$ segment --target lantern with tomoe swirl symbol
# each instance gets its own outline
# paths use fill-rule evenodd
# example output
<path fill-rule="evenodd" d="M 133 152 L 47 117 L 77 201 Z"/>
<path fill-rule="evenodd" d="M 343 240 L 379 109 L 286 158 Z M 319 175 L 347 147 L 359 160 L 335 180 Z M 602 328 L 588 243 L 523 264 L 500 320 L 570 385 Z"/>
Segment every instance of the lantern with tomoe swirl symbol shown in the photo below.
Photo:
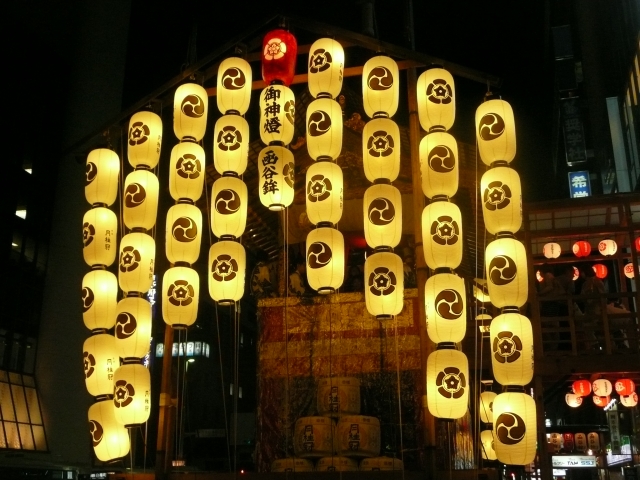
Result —
<path fill-rule="evenodd" d="M 194 205 L 186 203 L 179 203 L 169 208 L 166 219 L 165 248 L 166 256 L 171 263 L 184 262 L 191 264 L 195 263 L 199 255 L 202 233 L 202 211 Z"/>
<path fill-rule="evenodd" d="M 497 456 L 494 447 L 494 443 L 493 434 L 492 430 L 483 430 L 480 435 L 480 439 L 482 444 L 482 453 L 483 459 L 488 460 L 496 460 Z"/>
<path fill-rule="evenodd" d="M 494 167 L 483 174 L 480 188 L 483 214 L 486 230 L 493 234 L 504 232 L 516 233 L 522 225 L 522 198 L 520 177 L 516 171 L 508 167 Z"/>
<path fill-rule="evenodd" d="M 181 140 L 188 138 L 199 142 L 203 137 L 206 129 L 208 109 L 208 95 L 206 91 L 202 86 L 191 83 L 180 85 L 176 91 L 174 96 L 173 119 L 173 126 L 175 135 Z"/>
<path fill-rule="evenodd" d="M 453 349 L 439 349 L 429 355 L 427 362 L 427 401 L 429 412 L 434 416 L 440 418 L 455 419 L 463 417 L 466 413 L 469 393 L 469 371 L 467 358 L 464 353 Z"/>
<path fill-rule="evenodd" d="M 248 193 L 246 184 L 238 178 L 230 176 L 223 176 L 215 181 L 212 188 L 211 199 L 211 227 L 215 236 L 220 238 L 239 237 L 243 234 L 246 226 L 248 197 Z"/>
<path fill-rule="evenodd" d="M 135 232 L 127 234 L 123 237 L 120 243 L 120 251 L 118 269 L 118 280 L 120 288 L 125 292 L 131 292 L 146 293 L 151 287 L 153 279 L 156 248 L 155 242 L 152 237 L 144 233 Z"/>
<path fill-rule="evenodd" d="M 203 148 L 195 142 L 181 142 L 173 147 L 170 159 L 169 182 L 169 190 L 171 195 L 174 200 L 187 199 L 195 202 L 201 197 L 203 189 L 205 172 L 205 154 Z"/>
<path fill-rule="evenodd" d="M 343 173 L 341 168 L 337 164 L 330 162 L 313 163 L 308 169 L 306 175 L 306 210 L 310 222 L 316 224 L 323 222 L 338 223 L 343 214 Z"/>
<path fill-rule="evenodd" d="M 453 136 L 445 132 L 433 132 L 423 138 L 420 143 L 419 152 L 421 171 L 422 189 L 424 194 L 429 198 L 439 195 L 445 195 L 450 198 L 457 192 L 459 183 L 459 172 L 458 151 L 457 142 Z"/>
<path fill-rule="evenodd" d="M 261 203 L 272 211 L 281 211 L 292 203 L 294 194 L 295 166 L 293 153 L 285 147 L 279 146 L 268 146 L 261 150 L 257 162 L 260 178 L 258 182 L 259 194 Z"/>
<path fill-rule="evenodd" d="M 308 85 L 311 95 L 315 98 L 322 96 L 328 96 L 335 99 L 341 91 L 343 79 L 344 55 L 344 50 L 339 42 L 329 38 L 321 38 L 313 43 L 309 51 L 308 72 Z"/>
<path fill-rule="evenodd" d="M 241 299 L 244 291 L 246 264 L 246 253 L 244 247 L 239 243 L 232 241 L 219 241 L 211 246 L 209 253 L 209 269 L 208 282 L 209 292 L 212 299 L 222 305 L 232 305 Z"/>
<path fill-rule="evenodd" d="M 402 235 L 402 201 L 400 192 L 396 187 L 386 184 L 376 184 L 368 188 L 365 192 L 363 200 L 364 231 L 366 240 L 369 246 L 373 248 L 384 246 L 391 247 L 396 247 L 400 242 Z"/>
<path fill-rule="evenodd" d="M 115 314 L 117 303 L 117 295 L 118 285 L 116 276 L 111 272 L 104 270 L 92 270 L 83 277 L 82 286 L 82 297 L 83 319 L 85 325 L 89 330 L 104 329 L 109 329 L 113 327 L 115 320 Z"/>
<path fill-rule="evenodd" d="M 479 409 L 481 421 L 487 423 L 493 423 L 493 403 L 497 395 L 497 394 L 491 391 L 485 391 L 480 394 Z"/>
<path fill-rule="evenodd" d="M 495 99 L 486 101 L 478 107 L 475 117 L 476 125 L 476 133 L 479 151 L 482 161 L 488 166 L 497 161 L 502 161 L 511 162 L 515 156 L 516 150 L 516 144 L 515 123 L 512 107 L 505 101 Z"/>
<path fill-rule="evenodd" d="M 198 311 L 199 293 L 199 277 L 196 271 L 191 268 L 185 267 L 174 267 L 168 269 L 163 276 L 162 289 L 162 312 L 165 323 L 175 328 L 185 328 L 193 324 L 196 320 Z"/>
<path fill-rule="evenodd" d="M 160 156 L 163 129 L 161 117 L 151 111 L 142 111 L 134 114 L 131 118 L 129 124 L 127 147 L 127 152 L 129 163 L 135 168 L 142 166 L 152 169 L 158 164 Z"/>
<path fill-rule="evenodd" d="M 85 195 L 86 200 L 92 205 L 99 205 L 108 206 L 114 203 L 117 195 L 120 169 L 120 163 L 118 155 L 114 151 L 107 149 L 95 149 L 90 152 L 86 161 L 86 172 Z"/>
<path fill-rule="evenodd" d="M 287 31 L 282 29 L 277 29 L 267 33 L 263 39 L 261 63 L 262 65 L 262 78 L 267 85 L 276 84 L 290 85 L 294 77 L 297 55 L 297 41 L 294 35 Z"/>
<path fill-rule="evenodd" d="M 114 387 L 113 392 L 113 404 L 115 413 L 115 417 L 118 422 L 128 428 L 136 427 L 147 421 L 150 415 L 151 403 L 151 387 L 150 374 L 149 370 L 139 363 L 125 363 L 115 372 L 113 382 Z"/>
<path fill-rule="evenodd" d="M 214 128 L 213 145 L 214 168 L 221 174 L 229 171 L 241 175 L 245 172 L 248 160 L 249 138 L 249 126 L 247 121 L 242 117 L 238 115 L 224 115 L 216 121 Z"/>
<path fill-rule="evenodd" d="M 245 114 L 249 107 L 251 98 L 252 84 L 252 72 L 250 64 L 244 59 L 236 57 L 229 57 L 222 61 L 218 67 L 217 86 L 217 92 L 216 96 L 218 109 L 223 113 L 234 113 L 240 115 Z"/>
<path fill-rule="evenodd" d="M 136 170 L 127 175 L 125 181 L 123 199 L 123 219 L 126 226 L 130 228 L 142 228 L 149 231 L 155 225 L 156 221 L 158 205 L 159 187 L 158 179 L 155 174 L 147 170 Z"/>
<path fill-rule="evenodd" d="M 494 438 L 494 446 L 498 460 L 506 464 L 517 465 L 527 465 L 534 460 L 536 452 L 537 431 L 536 418 L 536 407 L 533 398 L 525 393 L 513 392 L 506 392 L 498 395 L 494 401 L 494 424 L 493 428 Z"/>
<path fill-rule="evenodd" d="M 417 91 L 418 111 L 420 123 L 423 129 L 428 132 L 439 128 L 443 130 L 449 130 L 455 121 L 455 89 L 453 76 L 447 70 L 440 68 L 431 68 L 422 73 L 418 79 L 417 84 Z"/>
<path fill-rule="evenodd" d="M 402 259 L 396 254 L 389 252 L 378 252 L 366 258 L 364 271 L 365 287 L 365 301 L 368 312 L 379 320 L 388 320 L 402 311 L 404 297 L 404 276 Z"/>
<path fill-rule="evenodd" d="M 489 244 L 486 249 L 485 256 L 486 275 L 488 288 L 492 303 L 499 308 L 510 306 L 521 307 L 527 301 L 528 291 L 528 278 L 525 247 L 521 242 L 513 238 L 499 238 Z"/>
<path fill-rule="evenodd" d="M 107 208 L 103 207 L 97 207 L 86 212 L 83 218 L 83 257 L 86 263 L 91 266 L 104 265 L 105 267 L 109 266 L 114 262 L 117 251 L 117 227 L 118 223 L 115 213 Z"/>
<path fill-rule="evenodd" d="M 334 100 L 327 98 L 320 98 L 310 103 L 307 109 L 306 117 L 307 131 L 307 147 L 309 155 L 315 160 L 329 159 L 334 160 L 339 156 L 342 148 L 343 125 L 342 112 L 339 104 Z"/>
<path fill-rule="evenodd" d="M 88 415 L 89 429 L 93 450 L 99 461 L 107 462 L 121 458 L 128 454 L 130 448 L 129 435 L 127 429 L 116 421 L 113 403 L 111 399 L 106 399 L 97 402 L 89 407 Z"/>
<path fill-rule="evenodd" d="M 271 85 L 262 90 L 259 101 L 260 109 L 260 122 L 259 127 L 261 140 L 267 145 L 273 142 L 280 142 L 283 144 L 288 144 L 292 141 L 294 133 L 295 107 L 295 97 L 292 91 L 288 87 L 280 85 Z"/>
<path fill-rule="evenodd" d="M 464 279 L 454 274 L 446 273 L 439 273 L 428 278 L 425 287 L 425 305 L 427 329 L 430 340 L 436 343 L 449 342 L 459 343 L 464 337 L 466 329 L 466 297 Z"/>
<path fill-rule="evenodd" d="M 517 313 L 505 313 L 495 317 L 492 321 L 490 328 L 491 356 L 494 378 L 502 385 L 527 385 L 533 379 L 533 333 L 531 323 L 528 318 Z"/>
<path fill-rule="evenodd" d="M 366 123 L 362 135 L 363 167 L 366 178 L 371 182 L 381 179 L 386 179 L 390 181 L 396 180 L 399 174 L 400 168 L 401 148 L 399 128 L 393 120 L 386 118 L 376 118 Z"/>
<path fill-rule="evenodd" d="M 453 203 L 445 201 L 431 202 L 422 212 L 422 230 L 424 245 L 424 254 L 427 265 L 432 269 L 444 267 L 449 268 L 458 268 L 462 259 L 462 222 L 460 208 Z"/>
<path fill-rule="evenodd" d="M 392 58 L 385 56 L 377 56 L 368 60 L 363 67 L 362 79 L 363 93 L 363 105 L 366 113 L 370 118 L 383 117 L 391 117 L 396 113 L 399 101 L 399 72 L 397 64 Z"/>
<path fill-rule="evenodd" d="M 306 241 L 306 247 L 307 279 L 310 287 L 322 294 L 334 293 L 342 284 L 344 279 L 345 260 L 344 255 L 344 239 L 342 233 L 332 228 L 322 227 L 312 230 L 308 235 Z"/>
<path fill-rule="evenodd" d="M 111 394 L 113 390 L 113 374 L 119 366 L 119 357 L 116 346 L 114 336 L 106 333 L 100 333 L 91 336 L 85 340 L 83 347 L 83 359 L 85 379 L 85 384 L 88 391 L 94 397 Z"/>
<path fill-rule="evenodd" d="M 151 337 L 152 320 L 151 305 L 147 300 L 139 297 L 125 297 L 117 304 L 115 331 L 114 333 L 116 346 L 119 356 L 123 358 L 141 358 L 148 354 Z"/>

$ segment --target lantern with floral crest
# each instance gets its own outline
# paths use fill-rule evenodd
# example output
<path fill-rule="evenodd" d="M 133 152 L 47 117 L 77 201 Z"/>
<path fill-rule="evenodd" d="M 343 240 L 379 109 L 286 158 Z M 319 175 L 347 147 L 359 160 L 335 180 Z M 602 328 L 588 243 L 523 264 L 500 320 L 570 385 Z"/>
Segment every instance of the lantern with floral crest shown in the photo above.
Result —
<path fill-rule="evenodd" d="M 328 38 L 321 38 L 313 43 L 309 51 L 308 76 L 308 85 L 311 95 L 315 98 L 326 96 L 333 98 L 337 97 L 342 87 L 344 62 L 344 50 L 341 44 L 335 40 Z"/>
<path fill-rule="evenodd" d="M 151 169 L 156 167 L 159 161 L 160 157 L 163 127 L 160 116 L 150 111 L 141 111 L 134 114 L 131 118 L 129 124 L 127 147 L 127 154 L 129 162 L 135 169 L 142 166 Z"/>
<path fill-rule="evenodd" d="M 195 142 L 181 142 L 174 146 L 171 152 L 170 160 L 169 181 L 169 190 L 171 195 L 174 200 L 188 199 L 194 202 L 200 198 L 203 190 L 205 172 L 205 154 L 203 148 Z"/>
<path fill-rule="evenodd" d="M 287 86 L 291 84 L 294 76 L 297 56 L 297 41 L 294 35 L 283 29 L 277 29 L 267 33 L 263 39 L 262 50 L 262 78 L 267 85 L 280 84 Z"/>
<path fill-rule="evenodd" d="M 417 91 L 418 111 L 420 123 L 423 129 L 428 132 L 431 132 L 438 129 L 445 131 L 451 128 L 455 120 L 455 94 L 454 79 L 450 72 L 442 68 L 430 68 L 421 74 L 417 82 Z"/>

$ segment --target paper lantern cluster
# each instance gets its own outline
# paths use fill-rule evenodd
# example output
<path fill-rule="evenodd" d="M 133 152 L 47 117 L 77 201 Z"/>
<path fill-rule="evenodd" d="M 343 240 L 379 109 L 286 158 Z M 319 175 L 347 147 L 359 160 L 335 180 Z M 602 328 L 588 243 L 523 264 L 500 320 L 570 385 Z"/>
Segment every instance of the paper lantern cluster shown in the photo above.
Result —
<path fill-rule="evenodd" d="M 327 38 L 322 38 L 313 43 L 309 51 L 308 66 L 309 90 L 315 99 L 308 105 L 306 115 L 306 143 L 309 155 L 316 162 L 306 171 L 305 186 L 306 211 L 310 222 L 317 227 L 308 234 L 306 241 L 306 272 L 309 286 L 321 294 L 329 294 L 334 292 L 343 284 L 345 265 L 345 250 L 343 234 L 335 228 L 343 213 L 343 171 L 336 163 L 342 147 L 343 124 L 341 107 L 335 99 L 342 87 L 344 60 L 344 52 L 342 47 L 337 41 Z"/>
<path fill-rule="evenodd" d="M 599 453 L 601 449 L 599 432 L 591 432 L 587 434 L 580 432 L 574 434 L 570 432 L 566 432 L 564 433 L 552 433 L 548 435 L 549 444 L 554 452 L 570 453 L 574 452 L 585 454 L 590 450 L 595 454 Z"/>
<path fill-rule="evenodd" d="M 611 394 L 615 391 L 619 396 L 621 405 L 628 407 L 633 407 L 637 405 L 638 401 L 638 396 L 635 390 L 635 383 L 630 378 L 622 378 L 617 380 L 613 383 L 606 379 L 601 378 L 591 382 L 583 379 L 573 382 L 572 387 L 572 393 L 566 394 L 565 399 L 566 403 L 571 407 L 575 408 L 582 405 L 585 397 L 592 393 L 592 400 L 595 405 L 602 408 L 606 407 L 611 402 Z"/>
<path fill-rule="evenodd" d="M 484 423 L 489 425 L 483 426 L 483 429 L 480 434 L 482 457 L 486 460 L 496 460 L 497 456 L 495 450 L 495 444 L 492 427 L 494 419 L 493 412 L 493 406 L 497 394 L 488 390 L 482 392 L 479 397 L 478 409 L 480 416 L 480 420 Z"/>

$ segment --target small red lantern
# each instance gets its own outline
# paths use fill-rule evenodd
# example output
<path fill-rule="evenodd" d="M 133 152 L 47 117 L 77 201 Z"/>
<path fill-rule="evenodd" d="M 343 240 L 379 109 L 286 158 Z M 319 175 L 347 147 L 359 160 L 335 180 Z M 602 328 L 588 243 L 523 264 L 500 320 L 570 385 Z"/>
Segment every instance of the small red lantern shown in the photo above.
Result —
<path fill-rule="evenodd" d="M 577 380 L 577 381 L 573 382 L 572 387 L 574 393 L 582 397 L 586 396 L 591 393 L 591 384 L 587 379 Z"/>
<path fill-rule="evenodd" d="M 630 395 L 635 392 L 635 384 L 632 380 L 627 378 L 616 380 L 615 385 L 615 389 L 618 394 L 622 396 L 626 396 Z"/>
<path fill-rule="evenodd" d="M 591 254 L 591 245 L 586 241 L 579 241 L 575 243 L 574 244 L 572 248 L 573 253 L 578 257 L 585 257 Z"/>
<path fill-rule="evenodd" d="M 610 396 L 607 396 L 603 397 L 594 395 L 592 398 L 595 405 L 602 408 L 606 407 L 609 404 L 610 400 Z"/>
<path fill-rule="evenodd" d="M 268 32 L 263 39 L 262 54 L 262 75 L 264 82 L 268 85 L 276 83 L 289 86 L 294 78 L 297 54 L 297 42 L 295 37 L 288 31 L 282 29 L 279 29 Z"/>
<path fill-rule="evenodd" d="M 602 279 L 606 278 L 608 271 L 607 267 L 603 264 L 596 264 L 592 267 L 595 273 L 597 278 Z"/>
<path fill-rule="evenodd" d="M 637 237 L 635 240 L 635 245 L 636 251 L 640 252 L 640 237 Z"/>
<path fill-rule="evenodd" d="M 565 451 L 565 452 L 569 452 L 573 451 L 574 447 L 574 437 L 573 433 L 563 433 L 563 447 Z"/>

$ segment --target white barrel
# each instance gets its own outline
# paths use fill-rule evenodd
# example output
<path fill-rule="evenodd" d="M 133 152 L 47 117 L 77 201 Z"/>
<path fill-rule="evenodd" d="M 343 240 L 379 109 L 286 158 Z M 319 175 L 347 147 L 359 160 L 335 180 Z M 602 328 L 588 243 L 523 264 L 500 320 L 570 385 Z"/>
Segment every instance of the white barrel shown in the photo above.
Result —
<path fill-rule="evenodd" d="M 316 466 L 316 471 L 336 471 L 340 472 L 347 471 L 358 471 L 358 462 L 355 460 L 346 457 L 334 456 L 332 457 L 324 457 L 319 460 Z"/>
<path fill-rule="evenodd" d="M 303 458 L 314 458 L 334 455 L 335 451 L 334 443 L 335 425 L 333 420 L 329 418 L 321 416 L 314 416 L 310 417 L 301 417 L 296 421 L 294 431 L 294 452 L 296 456 Z"/>
<path fill-rule="evenodd" d="M 402 460 L 383 456 L 384 457 L 376 457 L 363 459 L 360 463 L 359 471 L 400 471 L 404 469 L 404 466 Z"/>
<path fill-rule="evenodd" d="M 347 415 L 340 418 L 337 428 L 337 447 L 339 455 L 351 457 L 374 457 L 379 455 L 380 451 L 380 423 L 378 419 L 374 417 L 357 415 Z"/>
<path fill-rule="evenodd" d="M 300 458 L 285 458 L 283 459 L 274 460 L 271 466 L 271 472 L 275 473 L 296 472 L 313 472 L 313 463 L 308 460 Z"/>
<path fill-rule="evenodd" d="M 332 417 L 336 418 L 342 415 L 356 415 L 360 413 L 360 383 L 359 379 L 350 377 L 332 377 L 319 380 L 317 395 L 317 408 L 320 415 Z"/>

